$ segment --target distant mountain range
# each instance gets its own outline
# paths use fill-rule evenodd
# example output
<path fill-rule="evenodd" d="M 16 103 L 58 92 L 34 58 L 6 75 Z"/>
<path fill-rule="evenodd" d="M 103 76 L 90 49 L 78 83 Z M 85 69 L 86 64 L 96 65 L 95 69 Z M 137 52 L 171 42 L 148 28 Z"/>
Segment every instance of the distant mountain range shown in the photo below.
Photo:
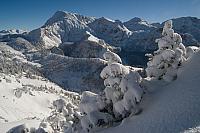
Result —
<path fill-rule="evenodd" d="M 72 57 L 100 57 L 101 54 L 94 52 L 101 52 L 101 50 L 94 51 L 94 49 L 104 49 L 106 48 L 117 49 L 116 47 L 120 48 L 121 52 L 119 53 L 122 57 L 125 63 L 132 65 L 144 65 L 143 61 L 146 60 L 144 53 L 153 51 L 158 47 L 155 43 L 155 39 L 160 37 L 162 29 L 163 23 L 150 23 L 140 18 L 136 17 L 126 22 L 122 22 L 119 20 L 114 21 L 104 17 L 99 18 L 89 17 L 73 13 L 70 13 L 62 11 L 57 11 L 44 25 L 37 29 L 33 30 L 29 32 L 25 32 L 20 30 L 8 30 L 0 31 L 1 38 L 5 41 L 10 41 L 6 39 L 21 37 L 37 47 L 42 47 L 45 49 L 50 49 L 56 47 L 61 49 L 65 55 Z M 175 31 L 182 35 L 184 45 L 191 45 L 200 46 L 200 19 L 193 17 L 182 17 L 173 19 L 172 18 Z M 96 45 L 91 45 L 91 40 L 87 40 L 90 35 L 101 41 L 94 44 Z M 130 55 L 131 59 L 127 57 L 127 54 Z M 140 60 L 142 54 L 142 59 L 142 63 Z M 82 53 L 83 51 L 87 51 L 87 55 L 86 52 Z M 135 59 L 131 58 L 134 57 Z M 4 37 L 1 36 L 4 35 Z"/>

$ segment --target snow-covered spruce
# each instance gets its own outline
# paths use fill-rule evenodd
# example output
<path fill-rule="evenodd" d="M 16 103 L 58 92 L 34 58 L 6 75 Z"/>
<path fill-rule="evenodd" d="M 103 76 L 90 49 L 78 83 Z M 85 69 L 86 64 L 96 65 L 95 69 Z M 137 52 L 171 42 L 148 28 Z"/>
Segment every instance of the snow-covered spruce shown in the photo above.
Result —
<path fill-rule="evenodd" d="M 125 66 L 121 64 L 122 62 L 120 57 L 116 54 L 112 52 L 108 51 L 108 52 L 104 53 L 104 59 L 108 61 L 108 65 L 103 69 L 100 75 L 104 80 L 105 90 L 99 94 L 95 94 L 91 92 L 87 91 L 84 92 L 83 91 L 79 108 L 82 114 L 84 114 L 80 121 L 82 127 L 85 132 L 90 132 L 98 130 L 99 128 L 111 126 L 113 122 L 117 122 L 122 120 L 130 115 L 134 115 L 140 113 L 141 110 L 138 105 L 141 100 L 144 90 L 140 86 L 141 78 L 138 72 L 132 70 Z"/>
<path fill-rule="evenodd" d="M 162 79 L 168 82 L 170 82 L 176 79 L 177 77 L 177 73 L 178 69 L 182 64 L 182 63 L 186 61 L 186 57 L 188 58 L 186 49 L 184 45 L 182 44 L 182 40 L 181 36 L 177 33 L 174 33 L 174 31 L 172 28 L 172 22 L 173 21 L 170 20 L 166 21 L 163 28 L 162 37 L 158 39 L 156 39 L 156 41 L 158 44 L 158 50 L 156 51 L 154 51 L 153 55 L 147 55 L 151 58 L 149 58 L 149 62 L 147 63 L 146 74 L 147 72 L 147 77 L 158 79 Z M 189 49 L 188 49 L 188 51 L 193 51 Z M 191 53 L 193 52 L 188 52 Z"/>

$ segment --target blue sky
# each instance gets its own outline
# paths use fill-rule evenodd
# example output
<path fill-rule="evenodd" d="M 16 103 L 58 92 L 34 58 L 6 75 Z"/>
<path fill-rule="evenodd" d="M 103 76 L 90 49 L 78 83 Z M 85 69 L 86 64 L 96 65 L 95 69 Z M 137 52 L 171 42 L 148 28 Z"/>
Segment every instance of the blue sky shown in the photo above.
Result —
<path fill-rule="evenodd" d="M 52 16 L 57 10 L 62 10 L 70 12 L 79 13 L 84 15 L 91 16 L 99 17 L 104 16 L 113 19 L 119 19 L 123 21 L 129 20 L 134 17 L 140 17 L 148 21 L 153 22 L 161 22 L 167 19 L 184 16 L 194 16 L 200 18 L 200 0 L 0 0 L 0 30 L 5 29 L 26 29 L 30 30 L 42 26 L 48 18 Z"/>

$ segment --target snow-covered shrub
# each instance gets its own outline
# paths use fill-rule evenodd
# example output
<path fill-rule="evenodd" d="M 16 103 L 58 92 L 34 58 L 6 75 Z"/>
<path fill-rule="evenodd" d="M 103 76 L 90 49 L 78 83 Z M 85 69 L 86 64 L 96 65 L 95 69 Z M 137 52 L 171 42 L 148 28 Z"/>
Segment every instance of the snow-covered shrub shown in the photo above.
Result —
<path fill-rule="evenodd" d="M 128 98 L 132 98 L 131 97 L 135 100 L 137 101 L 135 102 L 140 102 L 143 92 L 143 90 L 140 86 L 141 78 L 137 72 L 130 72 L 130 73 L 122 78 L 120 86 L 121 89 L 124 94 L 129 93 L 127 94 L 131 96 Z"/>
<path fill-rule="evenodd" d="M 186 58 L 188 58 L 192 57 L 192 56 L 195 52 L 199 51 L 199 48 L 195 46 L 188 46 L 186 49 Z"/>
<path fill-rule="evenodd" d="M 60 132 L 73 133 L 77 125 L 78 122 L 79 124 L 81 117 L 82 119 L 82 114 L 79 112 L 78 107 L 76 103 L 79 103 L 79 101 L 75 101 L 73 100 L 78 100 L 77 95 L 78 94 L 73 93 L 69 93 L 65 92 L 64 95 L 67 95 L 70 100 L 65 98 L 65 96 L 52 102 L 53 107 L 50 115 L 41 122 L 38 130 L 44 131 L 50 133 L 56 132 Z"/>
<path fill-rule="evenodd" d="M 50 126 L 49 127 L 48 123 L 46 123 L 42 122 L 39 126 L 39 128 L 32 127 L 26 124 L 19 125 L 15 127 L 14 127 L 7 132 L 8 133 L 54 133 L 54 132 Z"/>
<path fill-rule="evenodd" d="M 62 110 L 63 110 L 66 103 L 65 102 L 63 99 L 59 99 L 53 102 L 53 106 L 55 107 L 58 112 L 62 112 Z"/>
<path fill-rule="evenodd" d="M 101 71 L 100 75 L 102 79 L 104 79 L 108 78 L 111 73 L 109 66 L 107 66 Z"/>
<path fill-rule="evenodd" d="M 54 131 L 49 123 L 45 121 L 42 121 L 40 124 L 38 130 L 37 128 L 35 133 L 44 133 L 48 132 L 49 133 L 53 133 Z"/>
<path fill-rule="evenodd" d="M 18 98 L 20 98 L 22 95 L 22 90 L 19 88 L 15 89 L 14 90 L 14 95 Z"/>
<path fill-rule="evenodd" d="M 83 116 L 85 117 L 81 118 L 81 123 L 82 129 L 86 132 L 90 132 L 90 131 L 93 127 L 93 126 L 88 117 L 87 116 Z"/>
<path fill-rule="evenodd" d="M 182 40 L 181 36 L 177 33 L 174 33 L 174 31 L 172 28 L 172 22 L 173 21 L 170 20 L 166 21 L 163 28 L 162 37 L 158 39 L 156 39 L 156 43 L 158 43 L 158 50 L 153 53 L 154 54 L 150 56 L 149 61 L 147 64 L 146 73 L 148 78 L 149 77 L 157 79 L 162 79 L 166 81 L 170 82 L 176 79 L 177 77 L 177 73 L 178 69 L 182 64 L 182 63 L 186 61 L 186 56 L 189 54 L 187 54 L 185 46 L 182 44 Z"/>
<path fill-rule="evenodd" d="M 106 61 L 108 61 L 108 64 L 111 64 L 115 62 L 120 63 L 122 63 L 122 60 L 121 59 L 117 54 L 110 51 L 106 51 L 108 52 L 105 52 L 103 56 Z"/>
<path fill-rule="evenodd" d="M 98 95 L 94 93 L 87 91 L 86 91 L 82 93 L 81 101 L 79 107 L 80 111 L 85 114 L 87 114 L 94 111 L 98 111 L 100 109 L 98 103 L 97 104 L 97 99 Z"/>
<path fill-rule="evenodd" d="M 89 112 L 88 117 L 89 119 L 93 126 L 94 125 L 99 126 L 103 126 L 104 124 L 108 124 L 108 123 L 113 121 L 113 118 L 110 114 L 98 111 L 94 111 L 90 113 Z"/>

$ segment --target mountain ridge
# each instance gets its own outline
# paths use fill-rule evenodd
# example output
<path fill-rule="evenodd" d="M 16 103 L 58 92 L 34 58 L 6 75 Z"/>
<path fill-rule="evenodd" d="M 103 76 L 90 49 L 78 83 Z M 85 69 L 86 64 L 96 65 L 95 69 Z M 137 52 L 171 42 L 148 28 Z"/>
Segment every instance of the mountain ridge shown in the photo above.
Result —
<path fill-rule="evenodd" d="M 154 40 L 161 36 L 162 27 L 164 23 L 150 23 L 138 17 L 133 18 L 127 21 L 123 22 L 119 20 L 112 20 L 105 17 L 96 18 L 94 17 L 89 17 L 75 13 L 73 13 L 62 11 L 57 11 L 43 25 L 39 28 L 33 30 L 25 34 L 9 35 L 3 36 L 7 42 L 7 38 L 12 38 L 21 37 L 25 39 L 35 46 L 43 49 L 50 49 L 54 47 L 59 47 L 69 43 L 77 44 L 85 43 L 84 39 L 87 33 L 88 32 L 95 37 L 102 40 L 110 47 L 118 47 L 122 50 L 117 52 L 122 55 L 122 59 L 130 65 L 143 65 L 143 63 L 138 61 L 135 63 L 133 59 L 127 58 L 126 53 L 133 57 L 138 58 L 135 60 L 140 60 L 137 56 L 137 54 L 142 55 L 142 58 L 146 60 L 144 53 L 150 53 L 155 50 L 157 46 Z M 200 19 L 193 17 L 181 17 L 179 18 L 173 18 L 174 28 L 183 38 L 183 43 L 185 46 L 192 45 L 196 46 L 200 46 Z M 69 51 L 66 47 L 63 51 Z M 80 45 L 72 46 L 75 47 Z"/>

